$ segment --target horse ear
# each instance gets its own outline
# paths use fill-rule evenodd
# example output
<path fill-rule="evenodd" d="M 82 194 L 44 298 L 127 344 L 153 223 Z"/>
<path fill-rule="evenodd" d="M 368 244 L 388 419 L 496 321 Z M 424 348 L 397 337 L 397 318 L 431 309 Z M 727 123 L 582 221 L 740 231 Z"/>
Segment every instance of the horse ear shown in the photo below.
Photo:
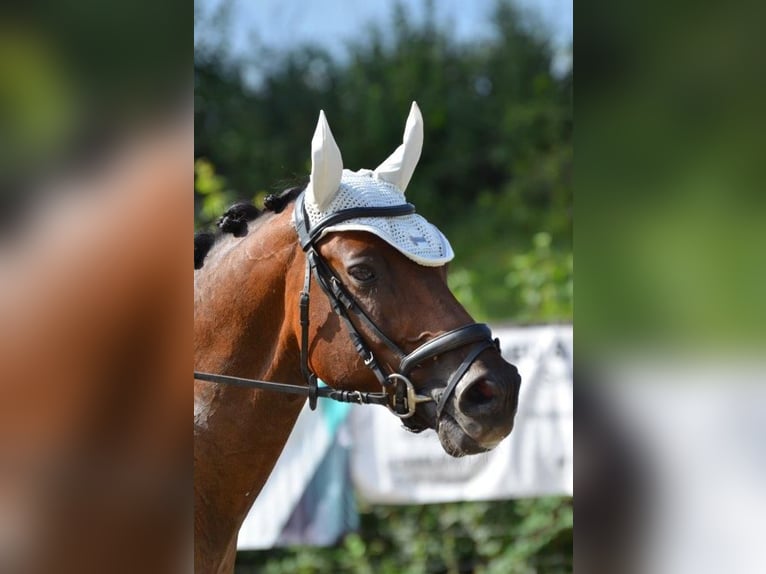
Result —
<path fill-rule="evenodd" d="M 404 130 L 403 143 L 383 162 L 375 169 L 374 174 L 380 179 L 393 184 L 404 192 L 412 176 L 421 154 L 423 142 L 423 119 L 417 103 L 413 102 Z"/>
<path fill-rule="evenodd" d="M 320 111 L 318 122 L 312 140 L 311 152 L 312 164 L 310 180 L 306 190 L 306 197 L 309 202 L 313 202 L 320 210 L 324 210 L 329 204 L 338 191 L 343 171 L 342 156 L 333 136 L 323 111 Z"/>

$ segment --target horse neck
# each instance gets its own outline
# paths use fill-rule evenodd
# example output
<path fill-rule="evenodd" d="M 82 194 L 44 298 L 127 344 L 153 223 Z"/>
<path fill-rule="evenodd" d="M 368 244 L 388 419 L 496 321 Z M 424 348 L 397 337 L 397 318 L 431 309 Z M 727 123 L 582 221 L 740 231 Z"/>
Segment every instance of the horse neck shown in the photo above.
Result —
<path fill-rule="evenodd" d="M 294 321 L 285 320 L 297 313 L 297 296 L 295 309 L 288 309 L 290 295 L 301 280 L 299 249 L 289 214 L 272 215 L 243 239 L 228 239 L 202 268 L 205 274 L 195 278 L 195 369 L 204 371 L 299 384 L 302 380 Z M 278 459 L 305 400 L 301 397 L 211 383 L 195 382 L 195 493 L 197 509 L 196 526 L 200 543 L 208 546 L 207 555 L 216 554 L 235 543 L 238 529 Z"/>
<path fill-rule="evenodd" d="M 212 249 L 203 268 L 195 273 L 195 368 L 199 370 L 259 378 L 280 370 L 282 355 L 291 355 L 298 352 L 293 322 L 286 320 L 297 312 L 287 300 L 293 289 L 287 287 L 295 274 L 292 266 L 301 264 L 295 261 L 300 251 L 289 213 L 267 215 L 255 221 L 249 234 L 243 238 L 228 237 Z M 300 375 L 300 369 L 296 368 L 286 376 Z"/>

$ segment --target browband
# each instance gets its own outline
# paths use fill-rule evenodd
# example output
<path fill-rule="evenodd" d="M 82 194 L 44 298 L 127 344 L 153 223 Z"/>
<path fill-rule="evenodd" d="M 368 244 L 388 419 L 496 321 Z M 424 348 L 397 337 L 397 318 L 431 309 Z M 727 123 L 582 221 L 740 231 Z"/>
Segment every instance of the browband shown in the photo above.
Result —
<path fill-rule="evenodd" d="M 390 206 L 357 207 L 341 210 L 326 216 L 309 229 L 309 219 L 305 211 L 304 199 L 305 193 L 303 193 L 296 199 L 295 212 L 296 226 L 301 246 L 305 252 L 314 243 L 325 229 L 336 224 L 350 219 L 368 217 L 396 217 L 414 214 L 416 210 L 414 205 L 409 203 Z"/>

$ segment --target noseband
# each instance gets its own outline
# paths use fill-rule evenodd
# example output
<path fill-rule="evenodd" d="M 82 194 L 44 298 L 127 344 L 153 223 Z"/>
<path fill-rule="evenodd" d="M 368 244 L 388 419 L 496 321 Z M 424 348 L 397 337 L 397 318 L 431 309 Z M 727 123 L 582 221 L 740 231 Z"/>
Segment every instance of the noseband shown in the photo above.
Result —
<path fill-rule="evenodd" d="M 346 289 L 319 252 L 317 244 L 324 230 L 346 220 L 365 217 L 398 217 L 415 213 L 414 205 L 407 203 L 393 206 L 363 207 L 344 209 L 327 216 L 312 227 L 304 207 L 304 193 L 296 199 L 294 221 L 301 246 L 306 254 L 306 267 L 303 290 L 300 297 L 301 353 L 301 370 L 309 386 L 293 385 L 228 376 L 194 372 L 195 379 L 308 395 L 310 409 L 315 409 L 318 396 L 344 402 L 385 405 L 399 418 L 406 419 L 414 415 L 418 404 L 436 399 L 418 394 L 409 378 L 411 372 L 426 361 L 462 347 L 470 346 L 469 351 L 459 367 L 451 376 L 438 397 L 436 415 L 438 420 L 459 382 L 473 363 L 484 350 L 495 347 L 499 350 L 499 341 L 492 338 L 490 327 L 485 324 L 469 324 L 444 333 L 428 341 L 409 353 L 405 353 L 389 337 L 385 335 Z M 357 352 L 382 386 L 382 392 L 341 391 L 327 387 L 318 387 L 318 378 L 308 365 L 310 288 L 312 274 L 330 301 L 333 310 L 344 322 L 351 340 Z M 362 323 L 390 350 L 399 361 L 398 372 L 387 373 L 381 366 L 351 318 L 352 314 Z"/>

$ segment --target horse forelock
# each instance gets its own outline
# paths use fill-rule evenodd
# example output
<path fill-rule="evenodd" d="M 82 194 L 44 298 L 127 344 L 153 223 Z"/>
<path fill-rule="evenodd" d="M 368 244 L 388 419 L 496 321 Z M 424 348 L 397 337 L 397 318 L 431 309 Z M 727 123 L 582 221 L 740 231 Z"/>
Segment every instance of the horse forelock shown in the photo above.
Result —
<path fill-rule="evenodd" d="M 239 238 L 244 237 L 249 233 L 250 223 L 256 220 L 265 213 L 280 213 L 291 203 L 296 199 L 305 188 L 305 185 L 289 188 L 278 194 L 269 194 L 264 201 L 264 209 L 260 210 L 252 204 L 247 202 L 238 202 L 230 206 L 218 220 L 216 224 L 218 230 L 214 232 L 210 231 L 196 232 L 194 236 L 194 270 L 200 269 L 204 264 L 205 259 L 215 244 L 219 242 L 223 237 L 230 236 Z"/>

